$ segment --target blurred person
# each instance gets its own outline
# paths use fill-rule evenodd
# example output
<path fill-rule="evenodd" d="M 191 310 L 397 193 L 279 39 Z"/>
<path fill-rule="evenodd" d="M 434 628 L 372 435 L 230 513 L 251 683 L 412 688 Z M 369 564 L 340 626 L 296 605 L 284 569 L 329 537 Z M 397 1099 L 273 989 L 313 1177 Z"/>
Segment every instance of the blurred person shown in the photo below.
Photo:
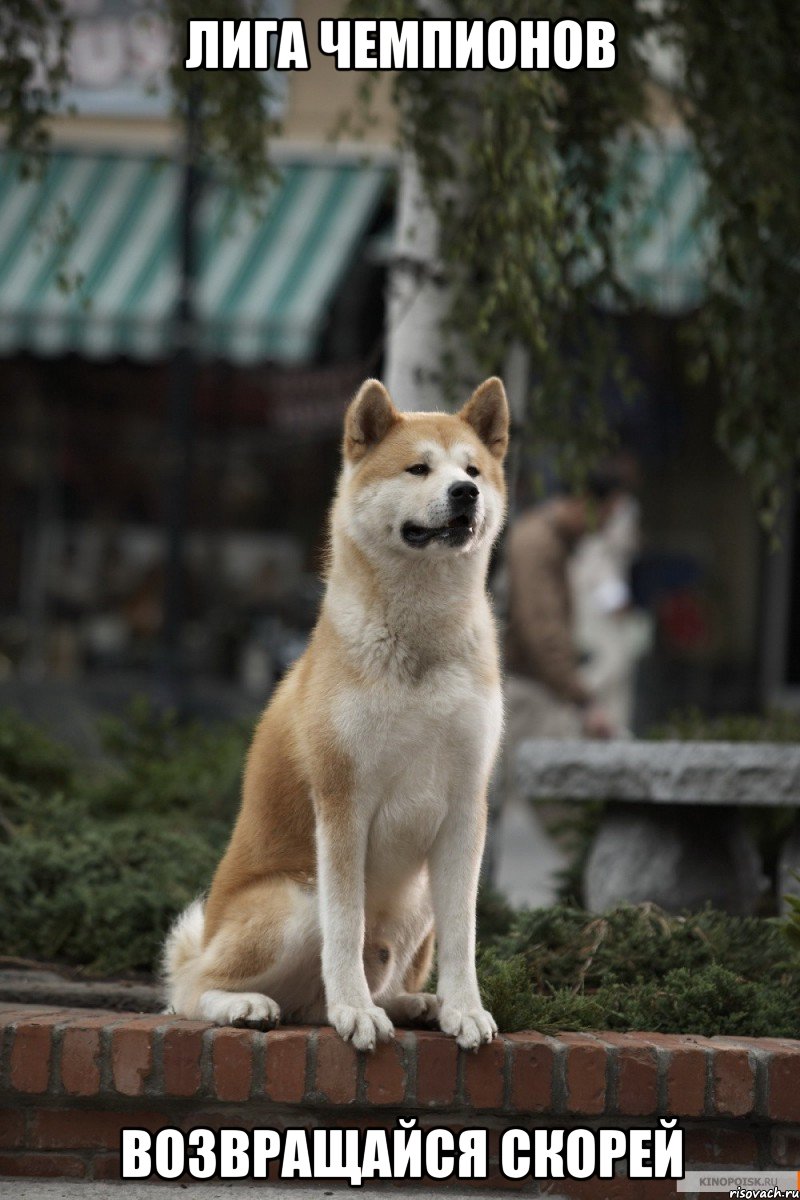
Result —
<path fill-rule="evenodd" d="M 570 577 L 575 617 L 575 636 L 581 663 L 580 671 L 583 681 L 618 731 L 630 731 L 632 722 L 636 666 L 649 648 L 652 640 L 652 621 L 648 614 L 633 605 L 630 581 L 632 563 L 640 548 L 641 538 L 639 502 L 631 492 L 620 495 L 604 527 L 583 538 L 570 562 Z"/>
<path fill-rule="evenodd" d="M 535 907 L 551 904 L 556 900 L 558 874 L 566 865 L 565 854 L 542 820 L 542 814 L 527 804 L 515 781 L 515 758 L 520 743 L 527 738 L 608 738 L 617 734 L 617 726 L 580 673 L 575 637 L 573 603 L 569 570 L 571 558 L 587 533 L 606 525 L 625 489 L 617 473 L 609 471 L 591 475 L 585 494 L 562 493 L 524 512 L 511 526 L 507 540 L 505 580 L 508 623 L 505 646 L 505 731 L 501 758 L 493 785 L 486 874 L 514 906 Z"/>
<path fill-rule="evenodd" d="M 582 540 L 592 531 L 604 529 L 624 494 L 624 484 L 617 470 L 608 469 L 591 474 L 584 493 L 562 493 L 522 514 L 511 527 L 507 549 L 508 625 L 506 641 L 506 746 L 513 746 L 522 737 L 612 737 L 618 728 L 580 671 L 575 635 L 573 595 L 569 565 Z"/>

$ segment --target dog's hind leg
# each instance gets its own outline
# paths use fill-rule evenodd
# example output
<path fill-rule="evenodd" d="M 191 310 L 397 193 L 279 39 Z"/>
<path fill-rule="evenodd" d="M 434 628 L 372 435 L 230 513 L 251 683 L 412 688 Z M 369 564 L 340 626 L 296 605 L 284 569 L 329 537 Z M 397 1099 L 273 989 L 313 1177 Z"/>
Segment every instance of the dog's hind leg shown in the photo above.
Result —
<path fill-rule="evenodd" d="M 435 934 L 434 929 L 430 928 L 419 944 L 409 965 L 403 981 L 405 990 L 410 993 L 422 991 L 430 976 L 433 962 L 435 943 Z"/>
<path fill-rule="evenodd" d="M 401 989 L 391 994 L 382 1002 L 393 1023 L 400 1025 L 418 1022 L 434 1022 L 438 1015 L 438 1001 L 436 995 L 422 990 L 430 976 L 433 960 L 435 941 L 434 929 L 430 928 L 419 943 L 402 978 Z"/>
<path fill-rule="evenodd" d="M 181 1015 L 226 1024 L 275 1025 L 283 1012 L 311 1019 L 321 1002 L 320 941 L 316 894 L 284 877 L 272 878 L 252 885 L 229 898 L 210 938 L 206 939 L 197 927 L 202 921 L 202 912 L 194 914 L 194 955 L 182 928 L 188 917 L 180 918 L 168 939 L 165 957 L 165 970 L 172 1008 Z"/>
<path fill-rule="evenodd" d="M 202 1019 L 221 1025 L 247 1026 L 256 1028 L 273 1027 L 278 1024 L 281 1014 L 280 1006 L 269 996 L 255 992 L 242 992 L 211 989 L 201 993 L 198 1004 L 199 1014 Z"/>

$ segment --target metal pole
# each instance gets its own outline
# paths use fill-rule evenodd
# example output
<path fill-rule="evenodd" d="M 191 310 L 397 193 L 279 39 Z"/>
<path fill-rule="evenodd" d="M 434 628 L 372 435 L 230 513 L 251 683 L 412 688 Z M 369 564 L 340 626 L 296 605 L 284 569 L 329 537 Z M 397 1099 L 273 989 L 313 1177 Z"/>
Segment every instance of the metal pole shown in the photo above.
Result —
<path fill-rule="evenodd" d="M 178 298 L 174 315 L 172 357 L 170 364 L 166 441 L 165 517 L 166 551 L 160 690 L 163 703 L 181 713 L 186 708 L 186 692 L 182 651 L 182 635 L 185 613 L 185 550 L 191 465 L 193 404 L 196 378 L 196 330 L 195 287 L 197 271 L 197 241 L 196 216 L 202 180 L 199 164 L 201 141 L 201 100 L 199 86 L 190 88 L 187 101 L 180 209 L 178 215 L 179 243 L 179 275 Z"/>

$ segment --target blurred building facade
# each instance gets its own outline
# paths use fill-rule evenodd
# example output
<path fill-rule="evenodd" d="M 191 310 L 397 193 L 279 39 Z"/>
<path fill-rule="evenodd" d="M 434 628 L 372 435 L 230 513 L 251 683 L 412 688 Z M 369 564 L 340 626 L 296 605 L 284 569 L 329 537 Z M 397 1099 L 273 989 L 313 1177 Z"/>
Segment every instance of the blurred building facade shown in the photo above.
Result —
<path fill-rule="evenodd" d="M 74 26 L 64 112 L 52 124 L 52 148 L 43 174 L 24 181 L 7 154 L 0 179 L 0 375 L 5 399 L 0 420 L 5 463 L 0 490 L 4 518 L 0 543 L 0 659 L 7 673 L 74 675 L 101 665 L 147 669 L 153 663 L 164 618 L 166 493 L 171 466 L 165 441 L 178 301 L 184 128 L 172 118 L 164 81 L 170 54 L 166 31 L 142 4 L 121 5 L 112 0 L 69 0 Z M 386 244 L 391 215 L 393 124 L 385 89 L 377 92 L 371 137 L 357 145 L 330 139 L 338 121 L 356 106 L 357 79 L 317 52 L 310 37 L 313 70 L 275 76 L 271 106 L 283 129 L 271 152 L 280 177 L 257 203 L 207 174 L 202 178 L 196 213 L 195 347 L 184 597 L 187 668 L 239 678 L 263 693 L 272 680 L 275 654 L 314 618 L 323 517 L 335 478 L 342 412 L 364 371 L 380 366 L 385 266 L 375 248 Z M 318 3 L 276 6 L 274 16 L 300 16 L 312 31 L 325 11 Z"/>
<path fill-rule="evenodd" d="M 71 0 L 76 21 L 67 109 L 53 124 L 53 152 L 42 177 L 23 182 L 6 156 L 0 181 L 0 442 L 3 464 L 0 491 L 0 669 L 75 676 L 105 666 L 147 670 L 155 659 L 164 613 L 165 436 L 176 299 L 183 129 L 171 117 L 162 83 L 169 55 L 163 28 L 116 0 Z M 262 696 L 314 616 L 325 513 L 335 479 L 341 414 L 360 378 L 381 369 L 385 330 L 386 251 L 393 225 L 395 119 L 386 84 L 378 88 L 366 141 L 329 140 L 340 116 L 356 107 L 359 74 L 339 71 L 308 36 L 313 69 L 277 78 L 274 104 L 283 129 L 272 154 L 282 175 L 262 208 L 254 209 L 223 182 L 206 178 L 198 207 L 197 366 L 192 417 L 192 454 L 186 544 L 185 637 L 188 669 L 234 679 Z M 619 217 L 620 249 L 636 311 L 610 315 L 642 388 L 630 406 L 610 391 L 608 411 L 640 465 L 643 542 L 632 580 L 633 595 L 655 618 L 654 648 L 643 670 L 635 723 L 641 729 L 676 706 L 750 708 L 800 687 L 800 554 L 787 527 L 780 556 L 769 558 L 746 492 L 713 440 L 714 382 L 687 383 L 685 333 L 702 301 L 704 233 L 697 223 L 702 181 L 665 88 L 652 92 L 657 132 L 622 149 L 619 170 L 635 172 L 641 184 L 637 207 Z M 311 32 L 329 12 L 316 0 L 297 0 L 274 14 L 300 17 Z"/>

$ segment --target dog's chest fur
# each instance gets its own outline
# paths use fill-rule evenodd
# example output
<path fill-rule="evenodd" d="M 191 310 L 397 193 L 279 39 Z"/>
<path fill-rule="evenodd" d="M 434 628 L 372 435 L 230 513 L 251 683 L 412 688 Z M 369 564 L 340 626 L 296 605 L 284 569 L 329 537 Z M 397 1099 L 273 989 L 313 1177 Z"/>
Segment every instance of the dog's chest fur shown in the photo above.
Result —
<path fill-rule="evenodd" d="M 494 755 L 501 724 L 500 691 L 479 676 L 467 651 L 462 658 L 424 670 L 414 682 L 409 681 L 402 669 L 385 672 L 371 682 L 341 688 L 337 698 L 335 721 L 338 736 L 355 767 L 355 801 L 370 823 L 366 873 L 380 890 L 396 887 L 423 865 L 449 806 L 457 804 L 465 788 L 475 787 L 475 780 Z"/>

